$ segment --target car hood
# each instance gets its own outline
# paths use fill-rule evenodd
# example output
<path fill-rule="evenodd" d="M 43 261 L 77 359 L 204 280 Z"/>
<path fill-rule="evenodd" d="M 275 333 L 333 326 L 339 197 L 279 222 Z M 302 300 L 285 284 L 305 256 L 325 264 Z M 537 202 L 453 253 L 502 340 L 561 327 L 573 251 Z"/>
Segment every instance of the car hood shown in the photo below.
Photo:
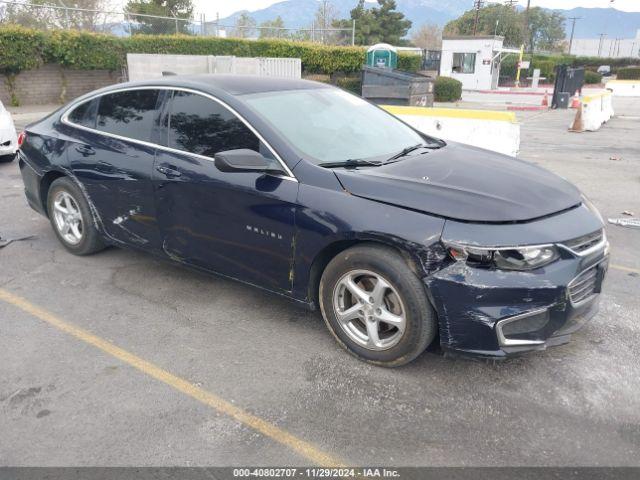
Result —
<path fill-rule="evenodd" d="M 457 220 L 481 222 L 504 222 L 525 221 L 546 216 L 581 204 L 581 195 L 577 188 L 562 178 L 544 169 L 517 159 L 485 150 L 452 142 L 440 149 L 410 156 L 394 163 L 378 167 L 367 167 L 356 170 L 334 169 L 335 173 L 345 190 L 356 196 L 391 204 Z"/>

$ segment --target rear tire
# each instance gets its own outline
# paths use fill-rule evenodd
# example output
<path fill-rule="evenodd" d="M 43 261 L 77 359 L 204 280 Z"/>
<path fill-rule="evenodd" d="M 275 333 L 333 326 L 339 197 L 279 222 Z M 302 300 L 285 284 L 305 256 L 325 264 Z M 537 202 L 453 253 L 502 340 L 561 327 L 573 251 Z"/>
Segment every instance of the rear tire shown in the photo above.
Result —
<path fill-rule="evenodd" d="M 321 310 L 327 326 L 341 346 L 357 357 L 367 362 L 386 367 L 396 367 L 410 362 L 423 352 L 435 337 L 438 323 L 436 315 L 427 298 L 425 290 L 420 280 L 410 269 L 400 254 L 392 249 L 376 245 L 363 245 L 350 248 L 335 256 L 324 270 L 320 283 L 319 296 Z"/>
<path fill-rule="evenodd" d="M 47 199 L 47 210 L 52 227 L 59 240 L 68 251 L 76 255 L 83 256 L 97 252 L 105 248 L 105 244 L 95 225 L 89 205 L 82 191 L 73 181 L 66 177 L 62 177 L 55 180 L 49 188 Z"/>

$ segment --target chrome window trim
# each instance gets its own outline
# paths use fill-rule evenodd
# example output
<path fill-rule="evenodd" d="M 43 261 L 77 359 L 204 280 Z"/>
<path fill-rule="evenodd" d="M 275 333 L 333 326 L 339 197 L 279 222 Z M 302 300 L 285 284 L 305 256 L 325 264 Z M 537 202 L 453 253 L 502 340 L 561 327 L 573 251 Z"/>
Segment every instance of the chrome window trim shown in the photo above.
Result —
<path fill-rule="evenodd" d="M 225 108 L 235 115 L 270 151 L 286 173 L 288 175 L 275 175 L 279 178 L 297 182 L 299 181 L 277 152 L 249 122 L 231 106 L 210 94 L 196 90 L 184 87 L 161 86 L 147 85 L 146 86 L 130 87 L 124 87 L 111 90 L 88 97 L 81 100 L 75 101 L 67 108 L 61 117 L 61 122 L 72 127 L 120 140 L 127 141 L 153 148 L 155 148 L 174 153 L 186 155 L 213 162 L 216 160 L 208 156 L 193 153 L 153 143 L 113 134 L 77 124 L 69 120 L 69 116 L 72 111 L 81 104 L 85 103 L 109 94 L 123 92 L 139 90 L 171 90 L 182 91 L 202 96 L 211 100 L 217 103 Z"/>
<path fill-rule="evenodd" d="M 540 345 L 545 343 L 545 340 L 532 340 L 510 339 L 505 337 L 502 331 L 503 326 L 518 320 L 543 313 L 549 310 L 549 307 L 543 308 L 523 313 L 497 321 L 495 325 L 495 329 L 499 344 L 501 347 L 522 346 L 527 346 Z"/>

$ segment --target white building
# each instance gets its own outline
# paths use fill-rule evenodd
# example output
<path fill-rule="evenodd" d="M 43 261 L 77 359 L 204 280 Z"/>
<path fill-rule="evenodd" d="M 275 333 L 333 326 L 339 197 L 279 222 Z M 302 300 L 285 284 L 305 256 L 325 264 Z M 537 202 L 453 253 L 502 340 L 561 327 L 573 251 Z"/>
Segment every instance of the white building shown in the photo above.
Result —
<path fill-rule="evenodd" d="M 586 39 L 574 39 L 572 43 L 571 54 L 579 56 L 594 56 L 614 58 L 630 57 L 637 58 L 640 56 L 640 30 L 638 30 L 635 38 L 630 39 L 612 38 L 609 36 L 603 36 L 602 38 Z"/>
<path fill-rule="evenodd" d="M 519 49 L 503 48 L 504 36 L 445 36 L 442 40 L 442 52 L 440 66 L 440 75 L 454 78 L 462 82 L 463 89 L 470 90 L 485 90 L 497 88 L 498 84 L 501 60 L 504 55 L 510 53 L 519 54 Z"/>

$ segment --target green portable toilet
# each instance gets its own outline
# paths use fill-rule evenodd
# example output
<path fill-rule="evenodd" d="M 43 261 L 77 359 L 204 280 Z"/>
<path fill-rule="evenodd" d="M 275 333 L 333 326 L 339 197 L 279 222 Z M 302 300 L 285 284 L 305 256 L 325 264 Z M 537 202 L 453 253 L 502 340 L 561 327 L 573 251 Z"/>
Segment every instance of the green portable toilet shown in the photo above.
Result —
<path fill-rule="evenodd" d="M 397 52 L 394 46 L 385 43 L 381 43 L 371 46 L 367 51 L 367 58 L 366 65 L 371 67 L 380 68 L 397 69 Z"/>

